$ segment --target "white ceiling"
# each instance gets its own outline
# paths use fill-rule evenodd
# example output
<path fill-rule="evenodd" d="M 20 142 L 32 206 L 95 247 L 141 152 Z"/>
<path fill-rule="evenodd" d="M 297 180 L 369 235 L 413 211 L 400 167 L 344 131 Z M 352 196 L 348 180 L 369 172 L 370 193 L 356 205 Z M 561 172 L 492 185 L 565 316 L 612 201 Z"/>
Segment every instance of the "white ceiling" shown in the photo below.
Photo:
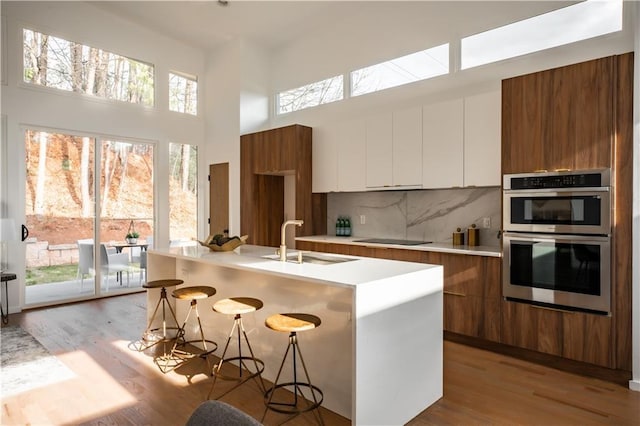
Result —
<path fill-rule="evenodd" d="M 228 41 L 240 38 L 246 39 L 272 49 L 281 47 L 312 32 L 331 30 L 335 24 L 352 21 L 379 26 L 382 32 L 385 27 L 381 19 L 399 19 L 419 16 L 428 17 L 428 22 L 437 22 L 439 29 L 443 28 L 455 35 L 468 34 L 508 23 L 571 4 L 576 1 L 361 1 L 316 1 L 308 0 L 286 1 L 267 1 L 228 0 L 227 6 L 220 5 L 217 0 L 197 1 L 184 1 L 111 1 L 89 2 L 104 10 L 190 45 L 208 50 L 213 49 Z"/>

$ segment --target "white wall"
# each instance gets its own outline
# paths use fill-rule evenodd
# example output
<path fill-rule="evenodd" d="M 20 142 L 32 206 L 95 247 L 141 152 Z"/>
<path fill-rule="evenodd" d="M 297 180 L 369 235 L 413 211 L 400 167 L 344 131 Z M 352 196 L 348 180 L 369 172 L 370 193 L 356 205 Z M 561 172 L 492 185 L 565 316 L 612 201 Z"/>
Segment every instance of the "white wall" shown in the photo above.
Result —
<path fill-rule="evenodd" d="M 156 242 L 169 241 L 168 184 L 168 142 L 187 143 L 202 147 L 204 143 L 204 102 L 200 103 L 200 116 L 194 117 L 168 111 L 168 71 L 175 70 L 198 76 L 205 75 L 205 62 L 203 52 L 141 28 L 84 2 L 5 2 L 1 3 L 6 33 L 6 85 L 2 86 L 2 114 L 6 116 L 6 148 L 8 160 L 0 174 L 11 178 L 3 200 L 9 207 L 7 213 L 19 223 L 25 223 L 24 128 L 31 128 L 144 141 L 155 144 L 155 157 L 154 178 L 158 183 L 156 190 Z M 97 47 L 155 65 L 156 79 L 156 106 L 151 108 L 104 100 L 82 95 L 28 85 L 22 82 L 22 28 L 27 28 Z M 10 286 L 9 304 L 10 312 L 17 312 L 23 305 L 24 274 L 18 274 L 19 285 Z M 9 259 L 11 271 L 24 271 L 25 266 L 22 257 L 12 254 Z M 14 253 L 25 250 L 22 244 L 16 244 Z"/>
<path fill-rule="evenodd" d="M 230 235 L 239 235 L 240 228 L 240 135 L 250 133 L 266 126 L 269 115 L 269 104 L 268 57 L 264 51 L 244 40 L 236 40 L 208 54 L 206 79 L 207 85 L 205 98 L 207 106 L 206 139 L 207 140 L 205 162 L 211 164 L 229 162 L 229 210 L 229 227 Z M 208 201 L 208 193 L 200 196 Z"/>

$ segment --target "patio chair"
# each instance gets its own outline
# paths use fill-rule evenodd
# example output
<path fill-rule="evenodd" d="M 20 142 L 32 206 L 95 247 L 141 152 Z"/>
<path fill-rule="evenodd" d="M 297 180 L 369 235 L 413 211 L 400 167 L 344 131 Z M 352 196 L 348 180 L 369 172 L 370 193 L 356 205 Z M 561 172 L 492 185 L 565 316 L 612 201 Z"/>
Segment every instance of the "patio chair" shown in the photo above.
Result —
<path fill-rule="evenodd" d="M 105 244 L 101 244 L 100 252 L 103 277 L 107 292 L 109 289 L 109 275 L 115 273 L 117 274 L 117 280 L 119 280 L 122 286 L 122 272 L 126 272 L 127 276 L 127 288 L 129 285 L 129 275 L 131 268 L 129 265 L 129 257 L 128 253 L 121 253 L 109 254 Z"/>
<path fill-rule="evenodd" d="M 80 293 L 83 289 L 83 284 L 84 278 L 86 274 L 92 275 L 94 271 L 93 252 L 93 240 L 89 239 L 85 239 L 81 240 L 77 240 L 79 258 L 78 265 L 78 272 L 77 277 L 81 282 Z"/>
<path fill-rule="evenodd" d="M 140 272 L 139 273 L 139 281 L 141 285 L 143 276 L 146 283 L 147 254 L 147 250 L 153 248 L 153 236 L 148 236 L 145 240 L 147 244 L 147 247 L 144 251 L 140 248 L 132 248 L 132 263 L 139 263 Z"/>

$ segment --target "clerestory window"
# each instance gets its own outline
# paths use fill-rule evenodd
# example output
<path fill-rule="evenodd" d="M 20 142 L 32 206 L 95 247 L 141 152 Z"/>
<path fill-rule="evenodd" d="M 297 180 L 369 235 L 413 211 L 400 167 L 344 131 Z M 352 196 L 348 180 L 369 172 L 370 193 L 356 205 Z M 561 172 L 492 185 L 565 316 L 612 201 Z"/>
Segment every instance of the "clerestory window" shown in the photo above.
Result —
<path fill-rule="evenodd" d="M 277 94 L 277 110 L 278 114 L 282 114 L 300 110 L 311 107 L 336 101 L 343 99 L 343 94 L 344 90 L 343 83 L 343 76 L 340 75 L 320 81 L 308 84 L 297 88 L 284 91 Z"/>
<path fill-rule="evenodd" d="M 445 44 L 410 54 L 350 72 L 351 90 L 351 96 L 357 96 L 399 86 L 410 83 L 435 77 L 449 72 L 449 44 Z"/>
<path fill-rule="evenodd" d="M 194 115 L 197 115 L 197 88 L 198 86 L 197 77 L 180 73 L 170 72 L 169 75 L 169 109 L 172 111 Z"/>
<path fill-rule="evenodd" d="M 128 58 L 108 51 L 28 29 L 23 29 L 23 78 L 24 82 L 61 90 L 92 95 L 97 97 L 150 106 L 154 106 L 154 65 Z"/>

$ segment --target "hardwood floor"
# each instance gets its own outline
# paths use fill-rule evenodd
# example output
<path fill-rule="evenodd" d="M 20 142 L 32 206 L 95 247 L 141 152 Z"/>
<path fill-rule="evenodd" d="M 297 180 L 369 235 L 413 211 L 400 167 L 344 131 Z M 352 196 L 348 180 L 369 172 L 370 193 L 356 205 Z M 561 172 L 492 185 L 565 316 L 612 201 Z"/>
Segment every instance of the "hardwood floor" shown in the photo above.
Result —
<path fill-rule="evenodd" d="M 145 326 L 146 294 L 136 294 L 24 312 L 10 316 L 10 324 L 19 324 L 34 336 L 76 374 L 76 378 L 3 399 L 1 425 L 69 425 L 73 424 L 102 425 L 181 425 L 209 392 L 212 379 L 197 372 L 205 369 L 205 362 L 196 362 L 163 375 L 153 362 L 152 353 L 129 350 L 130 342 L 137 340 Z M 561 425 L 640 425 L 640 394 L 611 383 L 571 374 L 501 355 L 451 342 L 445 340 L 444 367 L 444 397 L 411 421 L 410 425 L 486 424 Z M 238 407 L 260 420 L 263 412 L 262 397 L 256 384 L 251 382 L 224 396 L 222 400 Z M 350 421 L 323 409 L 323 418 L 326 425 L 348 425 Z M 286 423 L 290 425 L 315 424 L 311 412 Z M 281 423 L 287 419 L 284 415 L 269 412 L 264 422 L 268 425 Z M 222 393 L 229 384 L 218 381 L 215 394 Z M 370 383 L 375 387 L 375 376 Z"/>

